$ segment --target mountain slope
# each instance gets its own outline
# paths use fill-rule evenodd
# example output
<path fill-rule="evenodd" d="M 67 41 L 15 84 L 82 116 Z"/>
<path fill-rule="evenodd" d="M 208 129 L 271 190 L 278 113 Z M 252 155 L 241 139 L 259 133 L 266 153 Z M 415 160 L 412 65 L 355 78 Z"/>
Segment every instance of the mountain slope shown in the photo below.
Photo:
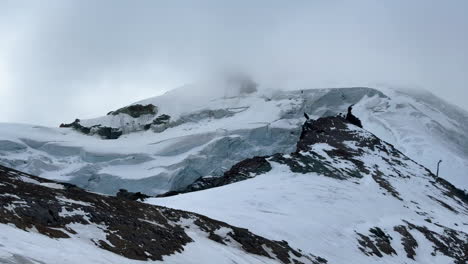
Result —
<path fill-rule="evenodd" d="M 286 238 L 292 245 L 318 254 L 333 263 L 465 263 L 468 258 L 468 195 L 443 179 L 435 177 L 432 173 L 374 135 L 349 123 L 342 117 L 329 117 L 305 122 L 295 151 L 290 154 L 279 154 L 248 159 L 237 164 L 224 175 L 226 181 L 221 181 L 217 178 L 208 178 L 194 184 L 193 188 L 203 190 L 169 197 L 149 199 L 149 203 L 190 210 L 252 229 L 270 239 Z"/>
<path fill-rule="evenodd" d="M 291 249 L 285 241 L 272 241 L 255 235 L 244 229 L 235 227 L 197 214 L 89 193 L 71 185 L 54 182 L 0 166 L 0 263 L 136 263 L 162 261 L 167 263 L 303 263 L 324 264 L 326 260 Z"/>
<path fill-rule="evenodd" d="M 88 120 L 78 120 L 59 129 L 10 124 L 0 124 L 0 164 L 51 179 L 70 182 L 92 191 L 113 194 L 121 188 L 152 194 L 158 194 L 173 190 L 181 190 L 203 176 L 220 176 L 236 163 L 249 157 L 268 155 L 280 152 L 291 152 L 299 136 L 304 112 L 314 118 L 346 112 L 347 108 L 353 103 L 355 113 L 362 119 L 365 128 L 394 145 L 404 153 L 434 171 L 439 159 L 443 159 L 440 175 L 463 189 L 468 189 L 468 142 L 464 132 L 468 130 L 468 114 L 425 93 L 413 94 L 367 88 L 347 88 L 288 91 L 275 91 L 257 89 L 253 83 L 233 82 L 203 83 L 179 88 L 160 96 L 148 99 L 114 111 L 105 116 Z"/>

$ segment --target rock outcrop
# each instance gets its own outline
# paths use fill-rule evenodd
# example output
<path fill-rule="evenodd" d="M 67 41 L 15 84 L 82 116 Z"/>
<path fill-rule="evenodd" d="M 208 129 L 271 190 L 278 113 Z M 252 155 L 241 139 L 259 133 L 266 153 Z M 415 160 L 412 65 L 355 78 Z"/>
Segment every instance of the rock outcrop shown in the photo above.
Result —
<path fill-rule="evenodd" d="M 60 127 L 63 128 L 72 128 L 84 134 L 89 135 L 98 135 L 104 139 L 115 139 L 119 138 L 122 134 L 122 130 L 118 128 L 107 127 L 105 126 L 99 125 L 95 125 L 88 127 L 84 126 L 80 124 L 80 119 L 76 119 L 74 122 L 67 124 L 61 124 Z"/>
<path fill-rule="evenodd" d="M 134 118 L 137 118 L 143 115 L 156 115 L 158 111 L 157 107 L 151 104 L 145 105 L 138 104 L 134 104 L 129 106 L 118 109 L 119 110 L 109 112 L 108 115 L 115 115 L 122 114 L 120 113 L 126 114 Z"/>
<path fill-rule="evenodd" d="M 353 116 L 352 110 L 353 106 L 349 106 L 348 109 L 347 115 L 346 116 L 346 120 L 352 124 L 357 126 L 361 128 L 363 128 L 362 124 L 359 118 L 357 118 L 354 114 Z"/>
<path fill-rule="evenodd" d="M 151 104 L 143 105 L 139 104 L 136 104 L 121 108 L 115 111 L 111 111 L 106 115 L 112 118 L 106 122 L 91 122 L 87 121 L 83 122 L 79 119 L 77 119 L 73 122 L 68 124 L 61 124 L 60 128 L 72 128 L 86 135 L 98 135 L 104 139 L 117 139 L 125 132 L 134 132 L 148 129 L 154 124 L 159 125 L 162 121 L 167 123 L 170 117 L 166 115 L 161 115 L 155 118 L 153 122 L 148 123 L 147 119 L 157 115 L 158 111 L 157 107 Z M 126 127 L 122 125 L 126 123 Z M 115 122 L 119 125 L 114 125 Z"/>

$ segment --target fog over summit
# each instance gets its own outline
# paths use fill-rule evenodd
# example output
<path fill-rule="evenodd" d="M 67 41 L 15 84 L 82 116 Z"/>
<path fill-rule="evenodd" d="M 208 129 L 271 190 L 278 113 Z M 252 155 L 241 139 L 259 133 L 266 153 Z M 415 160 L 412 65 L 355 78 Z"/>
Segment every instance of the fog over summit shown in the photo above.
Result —
<path fill-rule="evenodd" d="M 362 86 L 378 86 L 424 88 L 448 101 L 466 109 L 468 57 L 468 40 L 466 36 L 468 3 L 464 1 L 297 1 L 293 3 L 281 1 L 175 1 L 167 2 L 141 1 L 134 3 L 127 1 L 2 1 L 0 9 L 0 95 L 2 102 L 0 109 L 2 122 L 23 122 L 56 126 L 62 121 L 78 116 L 90 118 L 123 105 L 157 95 L 174 88 L 218 75 L 226 69 L 237 69 L 250 74 L 260 85 L 284 89 Z"/>

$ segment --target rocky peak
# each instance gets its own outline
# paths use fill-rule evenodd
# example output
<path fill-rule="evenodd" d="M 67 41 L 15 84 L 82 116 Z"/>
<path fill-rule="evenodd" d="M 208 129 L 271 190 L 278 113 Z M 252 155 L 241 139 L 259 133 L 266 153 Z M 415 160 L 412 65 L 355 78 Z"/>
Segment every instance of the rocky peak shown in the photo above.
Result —
<path fill-rule="evenodd" d="M 397 189 L 391 184 L 391 179 L 395 178 L 408 179 L 412 177 L 425 177 L 439 189 L 444 190 L 446 195 L 464 201 L 464 208 L 468 202 L 468 199 L 464 193 L 442 178 L 438 178 L 430 171 L 407 157 L 388 143 L 380 139 L 371 133 L 351 123 L 346 117 L 340 115 L 306 120 L 302 127 L 302 131 L 294 152 L 287 154 L 278 153 L 270 156 L 262 156 L 250 158 L 237 163 L 221 177 L 202 177 L 184 189 L 167 193 L 159 196 L 167 196 L 206 189 L 221 186 L 248 179 L 271 171 L 274 163 L 287 165 L 293 173 L 314 173 L 341 180 L 351 180 L 359 184 L 362 177 L 369 176 L 387 193 L 398 199 L 403 199 Z"/>
<path fill-rule="evenodd" d="M 379 138 L 370 136 L 364 137 L 362 136 L 368 133 L 360 133 L 348 119 L 340 116 L 334 116 L 330 117 L 324 117 L 316 120 L 310 119 L 305 122 L 302 127 L 302 131 L 297 146 L 296 152 L 306 151 L 310 151 L 312 145 L 320 143 L 324 143 L 338 149 L 343 149 L 347 148 L 346 143 L 354 142 L 361 147 L 367 146 L 368 147 L 381 143 Z"/>

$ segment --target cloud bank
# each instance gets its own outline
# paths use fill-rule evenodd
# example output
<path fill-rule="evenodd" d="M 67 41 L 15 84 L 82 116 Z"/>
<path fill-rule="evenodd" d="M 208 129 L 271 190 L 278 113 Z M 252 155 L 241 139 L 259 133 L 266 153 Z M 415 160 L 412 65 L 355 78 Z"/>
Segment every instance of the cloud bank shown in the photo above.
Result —
<path fill-rule="evenodd" d="M 227 68 L 234 68 L 247 72 L 262 83 L 273 86 L 306 88 L 348 86 L 373 86 L 379 84 L 427 89 L 453 103 L 468 110 L 468 33 L 467 1 L 347 1 L 343 0 L 319 1 L 92 1 L 32 1 L 1 1 L 0 7 L 0 121 L 54 125 L 80 117 L 91 117 L 101 115 L 121 106 L 215 74 Z"/>

